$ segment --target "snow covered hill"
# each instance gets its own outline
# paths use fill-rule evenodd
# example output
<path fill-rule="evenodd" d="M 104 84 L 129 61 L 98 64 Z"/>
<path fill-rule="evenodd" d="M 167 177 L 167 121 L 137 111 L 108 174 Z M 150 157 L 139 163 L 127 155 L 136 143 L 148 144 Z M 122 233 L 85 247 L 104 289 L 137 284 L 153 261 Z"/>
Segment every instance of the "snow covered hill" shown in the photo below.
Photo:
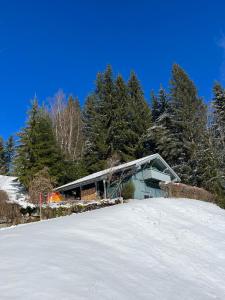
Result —
<path fill-rule="evenodd" d="M 109 207 L 76 215 L 41 222 L 18 226 L 0 231 L 0 299 L 33 300 L 41 299 L 50 300 L 66 300 L 87 299 L 94 300 L 115 299 L 132 300 L 153 299 L 190 300 L 225 299 L 225 211 L 214 205 L 196 200 L 155 198 L 141 201 L 134 200 L 127 204 Z"/>
<path fill-rule="evenodd" d="M 13 202 L 17 203 L 22 206 L 24 207 L 31 206 L 31 207 L 35 205 L 32 204 L 27 202 L 27 196 L 22 185 L 19 182 L 17 177 L 10 176 L 6 176 L 0 175 L 0 190 L 4 190 L 8 195 L 10 201 Z"/>

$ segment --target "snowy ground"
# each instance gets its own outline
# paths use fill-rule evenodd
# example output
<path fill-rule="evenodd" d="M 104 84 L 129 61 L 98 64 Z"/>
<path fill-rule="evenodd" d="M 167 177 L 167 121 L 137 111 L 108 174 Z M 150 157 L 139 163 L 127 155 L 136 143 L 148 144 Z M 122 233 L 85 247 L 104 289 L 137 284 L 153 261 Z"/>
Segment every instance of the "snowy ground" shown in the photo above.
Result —
<path fill-rule="evenodd" d="M 180 300 L 190 300 L 225 299 L 225 211 L 212 204 L 194 200 L 156 198 L 139 201 L 135 200 L 125 204 L 51 220 L 14 227 L 0 231 L 0 299 L 33 300 L 39 299 L 50 300 L 73 300 L 79 299 L 102 300 L 107 299 L 121 300 L 163 299 Z"/>
<path fill-rule="evenodd" d="M 8 195 L 10 202 L 15 202 L 25 208 L 28 206 L 34 207 L 32 206 L 35 206 L 31 203 L 27 202 L 27 196 L 22 185 L 19 182 L 17 177 L 10 176 L 6 176 L 0 175 L 0 190 L 4 190 Z"/>

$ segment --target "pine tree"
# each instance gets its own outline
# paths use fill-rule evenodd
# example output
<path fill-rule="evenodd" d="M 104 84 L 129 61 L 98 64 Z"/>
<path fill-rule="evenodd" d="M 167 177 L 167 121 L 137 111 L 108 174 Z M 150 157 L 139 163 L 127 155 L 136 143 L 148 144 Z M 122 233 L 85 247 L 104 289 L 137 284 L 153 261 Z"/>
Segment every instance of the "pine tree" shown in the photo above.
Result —
<path fill-rule="evenodd" d="M 169 105 L 169 101 L 168 96 L 166 92 L 163 88 L 162 85 L 159 90 L 158 96 L 155 95 L 153 91 L 151 94 L 152 104 L 152 121 L 155 122 L 157 121 L 159 117 L 165 113 L 168 109 Z"/>
<path fill-rule="evenodd" d="M 99 104 L 96 99 L 95 95 L 90 95 L 85 104 L 83 115 L 84 121 L 84 133 L 85 137 L 84 154 L 84 162 L 86 166 L 87 172 L 90 173 L 98 171 L 104 169 L 107 157 L 108 147 L 106 141 L 107 133 L 106 126 L 103 122 L 101 118 L 101 114 L 99 108 Z"/>
<path fill-rule="evenodd" d="M 113 100 L 112 115 L 112 121 L 110 125 L 107 143 L 110 145 L 110 151 L 109 156 L 117 155 L 120 159 L 120 162 L 125 162 L 134 159 L 135 155 L 136 144 L 133 142 L 134 138 L 133 125 L 131 117 L 132 113 L 132 106 L 131 99 L 128 92 L 128 88 L 126 84 L 121 75 L 119 75 L 115 81 L 115 96 Z"/>
<path fill-rule="evenodd" d="M 97 142 L 96 137 L 97 139 L 97 133 L 96 133 L 98 128 L 96 125 L 98 121 L 97 114 L 97 106 L 96 99 L 94 95 L 88 97 L 85 103 L 84 110 L 83 110 L 84 132 L 85 139 L 84 150 L 84 160 L 86 167 L 89 172 L 94 171 L 99 168 L 95 165 L 98 155 Z"/>
<path fill-rule="evenodd" d="M 210 130 L 205 132 L 205 134 L 201 136 L 197 145 L 196 158 L 195 166 L 193 162 L 193 174 L 195 179 L 193 183 L 198 186 L 202 187 L 211 192 L 216 196 L 216 201 L 221 207 L 225 208 L 225 188 L 223 175 L 220 170 L 220 158 L 217 153 L 213 143 L 213 139 Z"/>
<path fill-rule="evenodd" d="M 212 113 L 211 128 L 211 132 L 213 139 L 213 143 L 218 155 L 220 156 L 220 165 L 219 167 L 221 172 L 224 173 L 225 171 L 225 150 L 224 152 L 225 146 L 225 91 L 223 87 L 218 83 L 216 83 L 213 88 L 213 92 L 214 96 L 212 102 L 212 106 L 213 110 Z"/>
<path fill-rule="evenodd" d="M 63 161 L 62 156 L 57 146 L 53 133 L 52 125 L 51 120 L 49 116 L 44 109 L 39 107 L 36 98 L 33 102 L 31 110 L 30 109 L 27 125 L 18 135 L 20 139 L 19 141 L 19 145 L 17 148 L 17 153 L 15 163 L 15 171 L 21 182 L 28 188 L 30 182 L 33 178 L 36 173 L 41 170 L 45 167 L 49 168 L 50 175 L 55 177 L 58 183 L 62 182 L 63 174 Z"/>
<path fill-rule="evenodd" d="M 151 101 L 152 111 L 151 109 L 152 113 L 152 121 L 155 122 L 158 118 L 160 114 L 160 110 L 158 98 L 155 94 L 153 90 L 151 93 Z"/>
<path fill-rule="evenodd" d="M 206 115 L 207 111 L 202 99 L 198 96 L 196 88 L 194 84 L 189 78 L 187 74 L 178 65 L 174 65 L 172 71 L 171 88 L 168 96 L 162 88 L 159 95 L 155 101 L 154 110 L 155 123 L 147 132 L 145 139 L 145 147 L 151 148 L 149 151 L 159 152 L 175 170 L 181 178 L 184 183 L 192 184 L 196 182 L 194 169 L 197 173 L 200 167 L 197 147 L 199 142 L 206 132 L 207 122 Z"/>
<path fill-rule="evenodd" d="M 139 81 L 135 73 L 133 71 L 131 74 L 128 82 L 129 94 L 131 98 L 133 116 L 132 117 L 132 124 L 133 130 L 136 135 L 137 141 L 142 135 L 146 130 L 146 129 L 150 127 L 152 123 L 151 112 L 150 108 L 145 98 L 144 99 L 144 94 Z"/>
<path fill-rule="evenodd" d="M 100 170 L 105 168 L 107 163 L 107 159 L 111 154 L 112 149 L 109 143 L 108 144 L 110 130 L 113 119 L 114 101 L 115 94 L 113 77 L 112 70 L 110 66 L 108 66 L 105 72 L 97 74 L 96 85 L 96 89 L 93 94 L 89 96 L 86 102 L 84 110 L 84 121 L 85 125 L 84 130 L 86 138 L 85 147 L 85 160 L 87 167 L 88 172 L 92 172 Z"/>
<path fill-rule="evenodd" d="M 15 143 L 13 137 L 14 136 L 10 136 L 6 142 L 5 147 L 5 154 L 6 168 L 6 172 L 9 176 L 12 172 L 12 167 L 13 167 L 12 165 L 15 152 Z"/>
<path fill-rule="evenodd" d="M 150 107 L 148 106 L 147 102 L 144 97 L 144 94 L 139 81 L 135 73 L 132 72 L 129 79 L 128 84 L 129 94 L 131 103 L 131 107 L 130 122 L 132 130 L 132 136 L 131 143 L 136 146 L 136 157 L 141 157 L 144 155 L 145 151 L 143 147 L 143 137 L 146 133 L 147 129 L 152 126 L 152 119 Z"/>
<path fill-rule="evenodd" d="M 153 91 L 151 94 L 152 112 L 152 116 L 153 122 L 152 126 L 148 128 L 145 134 L 142 139 L 143 146 L 145 155 L 156 153 L 160 153 L 165 159 L 169 158 L 170 162 L 175 161 L 177 157 L 176 156 L 176 149 L 178 142 L 175 136 L 170 130 L 173 121 L 171 115 L 171 108 L 170 97 L 162 87 L 160 87 L 159 91 L 157 96 Z"/>
<path fill-rule="evenodd" d="M 4 144 L 4 142 L 1 136 L 0 138 L 0 175 L 6 175 L 7 171 L 6 162 L 6 158 Z"/>
<path fill-rule="evenodd" d="M 172 163 L 176 170 L 181 176 L 182 180 L 187 183 L 192 183 L 193 180 L 191 163 L 192 159 L 195 155 L 196 147 L 198 140 L 205 131 L 206 125 L 206 118 L 203 116 L 206 115 L 206 108 L 202 100 L 198 95 L 195 85 L 181 67 L 175 64 L 172 70 L 171 88 L 170 92 L 171 102 L 171 126 L 170 131 L 173 135 L 177 143 L 176 147 L 174 149 L 176 159 Z"/>
<path fill-rule="evenodd" d="M 143 134 L 151 124 L 151 113 L 136 75 L 132 73 L 127 85 L 120 74 L 115 80 L 111 68 L 109 65 L 105 72 L 98 74 L 96 82 L 96 91 L 88 97 L 84 110 L 84 124 L 86 141 L 85 144 L 85 160 L 87 163 L 89 172 L 100 170 L 107 166 L 107 161 L 115 155 L 120 157 L 120 162 L 128 161 L 136 157 L 141 154 L 137 146 Z"/>

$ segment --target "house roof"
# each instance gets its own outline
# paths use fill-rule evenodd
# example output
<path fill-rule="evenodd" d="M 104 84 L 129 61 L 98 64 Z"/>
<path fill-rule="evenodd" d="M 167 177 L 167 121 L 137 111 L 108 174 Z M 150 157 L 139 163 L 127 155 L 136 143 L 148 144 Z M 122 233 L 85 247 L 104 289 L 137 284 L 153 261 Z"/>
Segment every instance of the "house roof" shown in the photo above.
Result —
<path fill-rule="evenodd" d="M 94 182 L 99 180 L 106 179 L 107 175 L 111 173 L 112 174 L 113 174 L 119 171 L 129 169 L 140 166 L 151 161 L 156 159 L 160 161 L 166 168 L 172 177 L 173 181 L 180 181 L 179 177 L 174 171 L 158 153 L 151 155 L 135 160 L 125 163 L 121 164 L 117 166 L 100 171 L 81 178 L 77 180 L 61 186 L 56 188 L 55 187 L 55 191 L 64 191 L 69 190 L 76 187 Z"/>

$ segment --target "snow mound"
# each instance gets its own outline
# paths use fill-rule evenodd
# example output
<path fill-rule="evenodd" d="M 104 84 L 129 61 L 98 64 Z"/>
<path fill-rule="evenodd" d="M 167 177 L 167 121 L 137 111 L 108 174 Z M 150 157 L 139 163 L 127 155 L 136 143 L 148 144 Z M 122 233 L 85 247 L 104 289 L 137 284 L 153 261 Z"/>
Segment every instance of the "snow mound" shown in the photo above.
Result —
<path fill-rule="evenodd" d="M 10 203 L 11 202 L 17 203 L 20 205 L 25 208 L 28 206 L 29 206 L 33 207 L 34 205 L 26 201 L 27 197 L 27 196 L 24 190 L 24 188 L 20 183 L 17 177 L 10 176 L 6 176 L 0 175 L 0 190 L 4 190 L 8 195 Z"/>
<path fill-rule="evenodd" d="M 0 231 L 0 255 L 1 259 L 0 270 L 0 291 L 1 299 L 32 300 L 43 299 L 47 300 L 58 299 L 72 300 L 76 299 L 107 300 L 149 300 L 154 299 L 167 300 L 193 300 L 224 299 L 225 293 L 225 211 L 213 204 L 195 200 L 154 198 L 145 200 L 134 200 L 127 204 L 119 205 L 56 219 L 18 226 Z"/>

